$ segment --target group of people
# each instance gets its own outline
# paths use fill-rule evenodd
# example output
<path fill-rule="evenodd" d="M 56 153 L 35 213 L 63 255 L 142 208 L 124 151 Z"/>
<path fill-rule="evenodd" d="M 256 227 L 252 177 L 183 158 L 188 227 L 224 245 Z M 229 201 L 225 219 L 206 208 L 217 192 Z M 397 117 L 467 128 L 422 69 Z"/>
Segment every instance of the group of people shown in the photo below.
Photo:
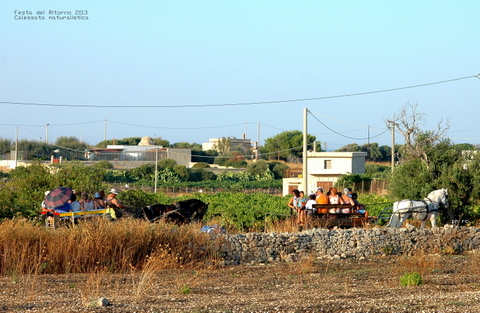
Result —
<path fill-rule="evenodd" d="M 344 204 L 353 206 L 356 212 L 363 214 L 367 217 L 368 213 L 365 209 L 365 205 L 358 202 L 356 193 L 353 193 L 351 188 L 345 188 L 343 192 L 339 192 L 335 187 L 330 188 L 326 194 L 323 188 L 319 187 L 314 194 L 310 194 L 307 198 L 304 192 L 297 189 L 292 190 L 292 196 L 288 202 L 288 206 L 291 210 L 291 213 L 296 212 L 297 216 L 297 223 L 299 226 L 303 226 L 310 222 L 313 216 L 316 212 L 316 208 L 314 208 L 313 204 Z"/>
<path fill-rule="evenodd" d="M 44 199 L 41 204 L 42 206 L 42 212 L 55 212 L 59 213 L 76 212 L 82 212 L 95 210 L 99 210 L 107 208 L 127 208 L 118 200 L 117 196 L 120 192 L 114 188 L 110 190 L 107 196 L 104 191 L 99 191 L 94 194 L 93 199 L 85 192 L 82 193 L 79 200 L 76 200 L 79 198 L 74 189 L 69 200 L 61 206 L 53 208 L 47 206 Z M 46 190 L 45 197 L 51 192 Z"/>

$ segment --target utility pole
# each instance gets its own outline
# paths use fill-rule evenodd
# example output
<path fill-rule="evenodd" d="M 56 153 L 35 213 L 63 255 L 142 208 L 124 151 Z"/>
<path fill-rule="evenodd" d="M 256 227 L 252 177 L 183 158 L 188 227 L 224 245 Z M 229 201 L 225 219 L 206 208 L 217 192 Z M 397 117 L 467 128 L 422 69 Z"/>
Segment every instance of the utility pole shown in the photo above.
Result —
<path fill-rule="evenodd" d="M 154 189 L 154 193 L 157 193 L 158 174 L 158 147 L 156 147 L 155 150 L 155 172 Z"/>
<path fill-rule="evenodd" d="M 370 156 L 370 125 L 368 125 L 368 130 L 367 135 L 368 139 L 367 144 L 367 157 L 369 160 Z"/>
<path fill-rule="evenodd" d="M 392 120 L 391 125 L 391 135 L 392 139 L 391 156 L 391 170 L 392 174 L 394 172 L 395 154 L 395 126 Z"/>
<path fill-rule="evenodd" d="M 107 139 L 107 120 L 105 117 L 104 124 L 104 141 L 108 140 Z"/>
<path fill-rule="evenodd" d="M 258 121 L 257 126 L 257 147 L 261 146 L 260 145 L 260 124 Z"/>
<path fill-rule="evenodd" d="M 48 143 L 48 128 L 49 124 L 47 122 L 46 127 L 46 129 L 45 142 Z"/>
<path fill-rule="evenodd" d="M 16 128 L 16 132 L 15 149 L 15 170 L 17 167 L 18 163 L 17 159 L 18 161 L 18 125 Z"/>
<path fill-rule="evenodd" d="M 308 109 L 304 107 L 303 118 L 303 178 L 303 187 L 305 194 L 308 194 L 308 177 L 307 158 L 307 154 L 308 146 L 307 148 L 308 143 L 307 136 L 307 117 Z"/>

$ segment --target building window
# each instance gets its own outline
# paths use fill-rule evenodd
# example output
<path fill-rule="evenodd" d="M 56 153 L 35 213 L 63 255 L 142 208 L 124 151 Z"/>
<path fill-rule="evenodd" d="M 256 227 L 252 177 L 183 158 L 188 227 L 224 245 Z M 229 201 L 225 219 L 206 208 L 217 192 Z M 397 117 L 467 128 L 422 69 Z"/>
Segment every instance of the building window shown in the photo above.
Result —
<path fill-rule="evenodd" d="M 324 160 L 324 169 L 330 169 L 332 168 L 331 164 L 331 160 Z"/>

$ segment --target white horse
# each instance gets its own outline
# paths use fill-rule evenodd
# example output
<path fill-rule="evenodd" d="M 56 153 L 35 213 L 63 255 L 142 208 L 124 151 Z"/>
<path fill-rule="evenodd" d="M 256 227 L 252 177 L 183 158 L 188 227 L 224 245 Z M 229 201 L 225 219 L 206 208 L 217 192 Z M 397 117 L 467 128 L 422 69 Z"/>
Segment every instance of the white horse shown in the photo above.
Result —
<path fill-rule="evenodd" d="M 447 189 L 439 189 L 429 193 L 427 197 L 420 201 L 407 199 L 395 202 L 393 205 L 393 211 L 387 226 L 394 228 L 398 228 L 401 227 L 404 221 L 411 217 L 416 219 L 421 220 L 421 228 L 424 228 L 427 220 L 430 219 L 433 228 L 436 228 L 436 221 L 440 204 L 445 208 L 449 207 Z"/>

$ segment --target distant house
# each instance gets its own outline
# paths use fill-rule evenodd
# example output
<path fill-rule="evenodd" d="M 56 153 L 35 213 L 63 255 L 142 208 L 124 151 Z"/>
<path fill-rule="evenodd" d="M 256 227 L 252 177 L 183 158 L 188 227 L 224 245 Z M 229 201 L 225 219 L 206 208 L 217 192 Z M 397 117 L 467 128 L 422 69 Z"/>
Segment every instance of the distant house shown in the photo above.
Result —
<path fill-rule="evenodd" d="M 230 137 L 226 138 L 230 141 L 230 149 L 245 152 L 258 149 L 257 148 L 257 142 L 254 142 L 249 139 L 245 138 L 244 134 L 241 139 L 239 139 L 234 137 Z M 204 151 L 211 150 L 215 150 L 220 152 L 219 149 L 219 144 L 222 139 L 223 138 L 210 138 L 208 143 L 202 143 L 202 150 Z"/>
<path fill-rule="evenodd" d="M 155 145 L 149 136 L 142 138 L 141 142 L 137 145 L 109 145 L 105 148 L 99 148 L 91 149 L 90 152 L 94 155 L 88 159 L 95 161 L 104 160 L 115 162 L 142 161 L 146 163 L 150 163 L 166 158 L 176 160 L 177 164 L 189 167 L 191 163 L 191 149 L 185 148 L 165 148 Z"/>
<path fill-rule="evenodd" d="M 283 195 L 291 194 L 292 189 L 297 189 L 305 191 L 307 193 L 313 193 L 318 187 L 322 187 L 326 191 L 336 183 L 340 176 L 347 174 L 365 174 L 365 161 L 367 154 L 366 152 L 307 152 L 307 170 L 308 174 L 307 181 L 307 187 L 303 187 L 303 178 L 301 177 L 283 178 Z"/>

